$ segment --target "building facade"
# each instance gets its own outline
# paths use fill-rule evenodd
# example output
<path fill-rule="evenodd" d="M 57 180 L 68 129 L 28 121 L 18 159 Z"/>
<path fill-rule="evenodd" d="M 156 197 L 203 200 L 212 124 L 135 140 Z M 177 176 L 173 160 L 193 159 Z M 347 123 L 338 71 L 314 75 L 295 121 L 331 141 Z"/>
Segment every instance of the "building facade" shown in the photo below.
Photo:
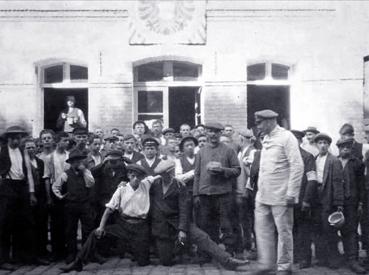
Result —
<path fill-rule="evenodd" d="M 0 131 L 16 123 L 24 124 L 35 136 L 43 128 L 55 128 L 56 119 L 65 105 L 66 96 L 73 95 L 76 99 L 76 106 L 84 111 L 90 131 L 100 126 L 106 130 L 116 127 L 125 132 L 130 131 L 132 123 L 139 118 L 149 122 L 160 117 L 167 126 L 178 128 L 181 123 L 195 124 L 215 120 L 240 128 L 253 126 L 253 112 L 269 107 L 280 113 L 279 123 L 289 128 L 302 129 L 313 125 L 337 138 L 339 128 L 345 121 L 353 124 L 361 139 L 363 135 L 363 118 L 368 116 L 368 89 L 365 84 L 369 51 L 369 3 L 345 1 L 262 1 L 159 1 L 130 1 L 1 1 L 0 6 Z"/>

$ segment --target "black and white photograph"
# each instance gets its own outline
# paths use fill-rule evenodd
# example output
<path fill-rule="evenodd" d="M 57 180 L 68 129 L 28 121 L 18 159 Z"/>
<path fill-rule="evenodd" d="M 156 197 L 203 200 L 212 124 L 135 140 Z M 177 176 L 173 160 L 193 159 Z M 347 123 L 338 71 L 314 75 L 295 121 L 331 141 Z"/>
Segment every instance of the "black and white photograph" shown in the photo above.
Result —
<path fill-rule="evenodd" d="M 104 275 L 342 275 L 369 274 L 369 1 L 276 0 L 0 0 L 0 275 L 55 275 L 59 274 Z"/>

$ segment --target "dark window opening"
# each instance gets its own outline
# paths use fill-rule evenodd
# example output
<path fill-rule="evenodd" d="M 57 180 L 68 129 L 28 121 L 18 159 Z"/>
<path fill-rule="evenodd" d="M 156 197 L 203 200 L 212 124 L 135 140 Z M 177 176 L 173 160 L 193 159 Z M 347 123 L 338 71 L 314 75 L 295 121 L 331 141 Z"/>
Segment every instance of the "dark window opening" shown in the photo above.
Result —
<path fill-rule="evenodd" d="M 289 67 L 281 64 L 272 64 L 272 77 L 273 79 L 282 80 L 287 80 L 288 78 Z"/>
<path fill-rule="evenodd" d="M 63 65 L 57 65 L 45 69 L 44 72 L 44 83 L 59 83 L 63 81 Z"/>
<path fill-rule="evenodd" d="M 86 67 L 74 65 L 71 65 L 70 68 L 70 79 L 73 80 L 87 80 L 88 78 L 88 68 Z"/>
<path fill-rule="evenodd" d="M 137 81 L 141 82 L 152 81 L 159 81 L 163 79 L 164 75 L 164 63 L 162 62 L 154 62 L 152 63 L 144 64 L 137 67 Z"/>
<path fill-rule="evenodd" d="M 261 80 L 265 78 L 266 72 L 265 63 L 261 63 L 259 64 L 251 65 L 247 67 L 247 80 L 250 81 Z"/>

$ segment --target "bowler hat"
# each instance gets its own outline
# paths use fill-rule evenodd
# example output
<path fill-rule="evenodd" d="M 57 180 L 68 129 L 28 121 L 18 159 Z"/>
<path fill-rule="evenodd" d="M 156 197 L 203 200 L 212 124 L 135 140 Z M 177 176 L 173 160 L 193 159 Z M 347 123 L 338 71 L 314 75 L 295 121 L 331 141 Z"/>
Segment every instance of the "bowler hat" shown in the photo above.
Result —
<path fill-rule="evenodd" d="M 134 139 L 136 142 L 136 137 L 135 136 L 131 134 L 128 134 L 124 136 L 123 140 L 125 141 L 130 139 Z"/>
<path fill-rule="evenodd" d="M 312 132 L 312 133 L 316 134 L 320 133 L 317 129 L 316 127 L 310 126 L 302 132 L 306 133 L 305 134 L 308 132 Z"/>
<path fill-rule="evenodd" d="M 301 140 L 305 135 L 306 134 L 302 131 L 296 130 L 291 130 L 291 131 L 297 139 Z"/>
<path fill-rule="evenodd" d="M 139 174 L 143 175 L 147 175 L 147 172 L 145 168 L 137 164 L 128 164 L 126 168 L 128 172 L 129 171 L 133 171 L 138 173 Z"/>
<path fill-rule="evenodd" d="M 354 133 L 354 129 L 352 125 L 348 123 L 344 123 L 346 124 L 343 124 L 339 131 L 339 134 L 343 135 L 348 134 L 349 134 L 353 135 Z"/>
<path fill-rule="evenodd" d="M 345 144 L 351 144 L 351 146 L 354 142 L 354 138 L 342 138 L 340 139 L 336 142 L 336 144 L 339 148 L 340 147 L 344 145 Z"/>
<path fill-rule="evenodd" d="M 171 171 L 172 170 L 175 168 L 175 162 L 171 160 L 161 160 L 157 166 L 154 170 L 155 175 L 156 174 L 160 174 Z"/>
<path fill-rule="evenodd" d="M 332 138 L 328 135 L 324 133 L 321 133 L 317 134 L 314 138 L 314 142 L 316 142 L 316 143 L 320 140 L 326 140 L 330 145 L 332 141 Z"/>
<path fill-rule="evenodd" d="M 220 130 L 218 131 L 224 130 L 224 126 L 221 123 L 217 122 L 209 122 L 205 124 L 205 128 L 209 129 Z"/>
<path fill-rule="evenodd" d="M 27 133 L 25 129 L 19 126 L 11 126 L 7 128 L 4 134 L 4 137 L 6 137 L 10 135 L 13 135 L 20 134 L 24 136 L 28 134 Z"/>
<path fill-rule="evenodd" d="M 87 155 L 81 151 L 77 149 L 75 149 L 71 151 L 67 160 L 65 161 L 69 163 L 70 163 L 75 160 L 82 160 L 87 158 Z"/>
<path fill-rule="evenodd" d="M 184 137 L 181 141 L 179 145 L 180 152 L 181 151 L 183 151 L 183 147 L 185 142 L 188 141 L 193 141 L 196 147 L 198 145 L 198 141 L 195 137 L 189 136 L 186 137 Z"/>

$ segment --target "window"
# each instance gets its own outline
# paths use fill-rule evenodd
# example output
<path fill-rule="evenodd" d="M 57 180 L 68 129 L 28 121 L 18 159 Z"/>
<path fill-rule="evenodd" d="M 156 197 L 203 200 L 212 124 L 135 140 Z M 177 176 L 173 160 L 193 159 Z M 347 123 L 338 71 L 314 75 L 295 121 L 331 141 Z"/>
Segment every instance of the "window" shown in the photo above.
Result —
<path fill-rule="evenodd" d="M 147 121 L 159 119 L 163 119 L 163 92 L 161 91 L 153 91 L 139 90 L 138 93 L 138 119 L 140 120 Z"/>
<path fill-rule="evenodd" d="M 262 81 L 267 79 L 270 80 L 277 80 L 275 81 L 284 80 L 288 80 L 289 78 L 289 73 L 290 67 L 282 64 L 266 62 L 267 63 L 261 63 L 249 65 L 247 68 L 247 79 L 249 82 L 256 81 Z"/>
<path fill-rule="evenodd" d="M 77 65 L 73 65 L 68 63 L 58 63 L 60 64 L 49 66 L 44 68 L 44 79 L 43 83 L 46 84 L 60 83 L 75 82 L 87 82 L 88 78 L 88 68 L 84 66 Z"/>
<path fill-rule="evenodd" d="M 170 61 L 161 61 L 159 62 L 152 62 L 141 65 L 135 66 L 135 82 L 140 82 L 163 81 L 195 81 L 199 78 L 201 66 L 193 63 L 188 62 Z"/>

